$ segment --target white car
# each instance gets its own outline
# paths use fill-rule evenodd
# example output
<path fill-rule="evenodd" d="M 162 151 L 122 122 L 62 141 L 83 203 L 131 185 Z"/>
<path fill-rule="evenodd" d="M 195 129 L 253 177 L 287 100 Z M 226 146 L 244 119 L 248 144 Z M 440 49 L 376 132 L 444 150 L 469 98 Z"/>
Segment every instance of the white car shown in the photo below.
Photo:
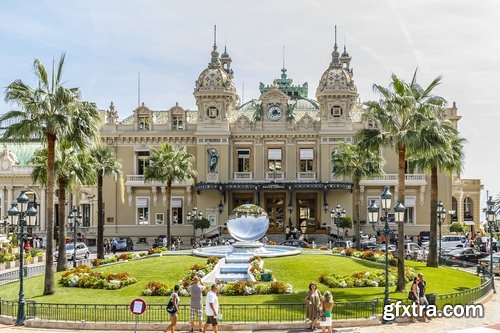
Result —
<path fill-rule="evenodd" d="M 83 243 L 76 243 L 76 259 L 88 259 L 90 254 L 88 247 Z M 70 243 L 66 244 L 66 256 L 67 260 L 73 260 L 73 256 L 75 252 L 74 249 L 74 245 L 73 243 Z M 58 251 L 56 250 L 55 254 L 54 252 L 54 256 L 57 260 L 58 256 Z"/>

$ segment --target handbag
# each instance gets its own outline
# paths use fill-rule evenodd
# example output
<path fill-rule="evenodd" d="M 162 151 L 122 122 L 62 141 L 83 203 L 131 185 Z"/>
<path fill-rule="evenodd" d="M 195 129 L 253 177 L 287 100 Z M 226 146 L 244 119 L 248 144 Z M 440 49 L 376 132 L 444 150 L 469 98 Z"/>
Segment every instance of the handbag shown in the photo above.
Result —
<path fill-rule="evenodd" d="M 408 299 L 412 301 L 416 301 L 416 298 L 414 293 L 412 292 L 414 291 L 409 291 L 408 295 Z"/>
<path fill-rule="evenodd" d="M 167 311 L 170 315 L 174 315 L 176 312 L 176 310 L 173 303 L 172 298 L 173 297 L 171 297 L 167 305 Z"/>

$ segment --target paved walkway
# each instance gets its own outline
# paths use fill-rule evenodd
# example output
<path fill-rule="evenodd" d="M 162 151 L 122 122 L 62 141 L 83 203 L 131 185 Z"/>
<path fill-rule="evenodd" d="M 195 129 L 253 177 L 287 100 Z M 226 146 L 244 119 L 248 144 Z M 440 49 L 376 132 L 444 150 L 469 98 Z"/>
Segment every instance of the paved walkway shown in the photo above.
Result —
<path fill-rule="evenodd" d="M 500 293 L 492 296 L 490 300 L 484 305 L 485 314 L 484 318 L 441 318 L 431 320 L 429 323 L 420 322 L 416 323 L 402 323 L 364 327 L 357 327 L 334 329 L 333 333 L 380 333 L 384 332 L 395 333 L 415 332 L 422 333 L 438 333 L 442 332 L 453 333 L 500 333 Z M 21 333 L 65 333 L 76 332 L 95 333 L 104 331 L 39 329 L 28 327 L 17 327 L 0 325 L 0 333 L 14 332 Z M 230 331 L 234 333 L 294 333 L 307 332 L 300 329 L 286 330 L 260 330 L 256 329 L 245 331 Z M 500 292 L 500 278 L 496 277 L 496 287 Z M 105 331 L 117 333 L 133 332 L 133 329 L 128 331 Z M 222 332 L 225 332 L 222 324 Z"/>

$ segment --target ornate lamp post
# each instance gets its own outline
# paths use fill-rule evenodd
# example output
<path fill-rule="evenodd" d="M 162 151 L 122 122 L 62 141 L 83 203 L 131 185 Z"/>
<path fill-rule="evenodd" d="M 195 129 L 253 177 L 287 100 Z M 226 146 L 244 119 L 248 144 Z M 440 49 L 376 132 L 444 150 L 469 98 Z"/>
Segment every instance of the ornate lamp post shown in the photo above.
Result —
<path fill-rule="evenodd" d="M 388 213 L 391 208 L 392 202 L 392 194 L 386 186 L 381 195 L 382 210 L 384 211 L 384 216 L 380 218 L 380 221 L 384 221 L 384 227 L 379 231 L 385 236 L 385 278 L 384 301 L 384 305 L 390 305 L 389 297 L 388 258 L 388 245 L 392 231 L 389 226 Z M 375 225 L 379 220 L 379 207 L 376 205 L 375 200 L 372 200 L 368 208 L 368 220 L 372 225 L 372 227 L 376 232 Z M 394 207 L 395 217 L 395 222 L 398 223 L 402 222 L 404 218 L 405 207 L 398 201 Z M 390 321 L 383 320 L 383 323 L 390 323 Z"/>
<path fill-rule="evenodd" d="M 493 266 L 493 253 L 492 249 L 493 235 L 492 236 L 493 229 L 495 222 L 496 216 L 496 212 L 494 208 L 495 202 L 492 198 L 491 196 L 490 196 L 487 202 L 487 213 L 488 231 L 490 235 L 490 242 L 489 240 L 490 248 L 490 269 L 489 267 L 490 273 L 490 277 L 494 293 L 496 293 L 494 281 Z"/>
<path fill-rule="evenodd" d="M 8 225 L 9 227 L 8 218 L 9 216 L 8 215 L 4 217 L 4 218 L 0 224 L 4 229 L 4 233 L 6 237 L 8 233 L 7 230 Z"/>
<path fill-rule="evenodd" d="M 29 199 L 23 190 L 16 199 L 17 203 L 12 203 L 11 207 L 8 211 L 8 215 L 13 219 L 17 215 L 18 232 L 17 233 L 19 243 L 20 253 L 19 278 L 20 284 L 19 290 L 18 309 L 17 317 L 15 325 L 18 326 L 24 325 L 25 317 L 24 283 L 24 243 L 26 240 L 26 234 L 24 228 L 25 225 L 30 225 L 32 217 L 36 216 L 37 212 L 35 206 L 35 202 L 29 202 Z M 20 209 L 17 208 L 19 203 Z M 25 220 L 27 216 L 28 220 Z"/>
<path fill-rule="evenodd" d="M 82 218 L 82 215 L 80 211 L 74 206 L 72 210 L 68 216 L 69 221 L 73 220 L 72 224 L 73 228 L 73 254 L 72 258 L 73 264 L 73 268 L 76 268 L 76 254 L 77 232 L 77 228 L 79 223 Z"/>
<path fill-rule="evenodd" d="M 440 264 L 441 260 L 442 252 L 441 245 L 441 241 L 442 235 L 441 237 L 442 228 L 441 228 L 446 216 L 446 211 L 442 202 L 440 200 L 439 203 L 437 205 L 437 221 L 439 228 L 439 251 L 438 255 L 439 255 L 438 261 Z"/>
<path fill-rule="evenodd" d="M 203 215 L 201 211 L 199 213 L 197 207 L 193 207 L 191 211 L 188 212 L 186 216 L 186 220 L 191 223 L 192 223 L 193 227 L 193 239 L 192 244 L 194 247 L 195 243 L 195 232 L 196 230 L 195 225 L 196 227 L 195 221 L 200 221 L 203 217 Z M 222 204 L 222 203 L 223 202 L 219 203 Z M 220 207 L 219 210 L 220 212 Z"/>
<path fill-rule="evenodd" d="M 333 224 L 336 225 L 337 229 L 337 239 L 341 238 L 340 237 L 339 232 L 339 227 L 341 220 L 342 217 L 343 219 L 346 215 L 346 210 L 339 205 L 341 204 L 337 204 L 336 207 L 331 209 L 330 214 L 331 219 Z"/>

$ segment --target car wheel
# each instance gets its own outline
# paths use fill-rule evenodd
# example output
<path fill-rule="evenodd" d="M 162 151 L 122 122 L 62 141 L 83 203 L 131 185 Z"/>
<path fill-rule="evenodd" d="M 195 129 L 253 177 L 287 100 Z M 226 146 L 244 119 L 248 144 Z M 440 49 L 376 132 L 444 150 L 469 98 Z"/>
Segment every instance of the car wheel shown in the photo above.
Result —
<path fill-rule="evenodd" d="M 407 255 L 406 258 L 406 260 L 412 260 L 412 256 L 411 255 Z"/>
<path fill-rule="evenodd" d="M 84 258 L 87 259 L 89 258 L 89 252 L 85 253 L 85 254 Z"/>

